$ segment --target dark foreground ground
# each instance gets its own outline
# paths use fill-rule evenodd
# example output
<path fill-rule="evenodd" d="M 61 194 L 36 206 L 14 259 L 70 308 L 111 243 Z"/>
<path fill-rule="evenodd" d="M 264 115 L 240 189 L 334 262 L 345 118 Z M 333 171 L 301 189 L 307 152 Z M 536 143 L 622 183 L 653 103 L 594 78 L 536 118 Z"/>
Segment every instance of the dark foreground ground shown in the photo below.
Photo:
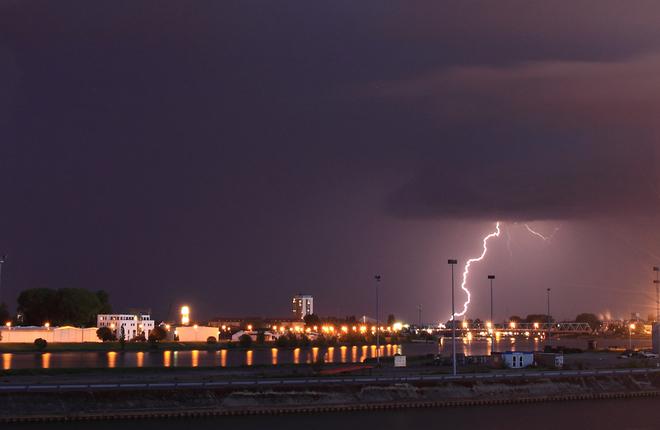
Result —
<path fill-rule="evenodd" d="M 657 406 L 660 399 L 656 398 L 635 399 L 563 401 L 529 404 L 436 408 L 328 413 L 311 413 L 294 415 L 222 417 L 175 419 L 155 419 L 120 421 L 31 423 L 11 424 L 11 428 L 26 430 L 86 430 L 92 427 L 96 430 L 109 430 L 119 428 L 123 430 L 177 430 L 184 426 L 191 426 L 198 430 L 235 429 L 247 430 L 312 428 L 316 430 L 336 430 L 348 428 L 361 429 L 397 429 L 401 430 L 431 428 L 451 428 L 457 430 L 532 428 L 539 430 L 574 429 L 625 430 L 650 430 L 659 428 L 660 410 Z"/>

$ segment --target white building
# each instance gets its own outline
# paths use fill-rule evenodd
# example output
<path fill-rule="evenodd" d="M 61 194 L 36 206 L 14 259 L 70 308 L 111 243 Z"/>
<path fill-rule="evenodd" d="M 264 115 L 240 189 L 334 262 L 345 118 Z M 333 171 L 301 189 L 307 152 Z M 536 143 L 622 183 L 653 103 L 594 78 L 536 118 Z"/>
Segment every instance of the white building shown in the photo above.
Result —
<path fill-rule="evenodd" d="M 246 331 L 242 330 L 233 334 L 231 338 L 232 342 L 236 342 L 240 341 L 240 337 L 245 334 L 249 336 L 252 340 L 256 342 L 258 338 L 258 331 Z M 264 331 L 264 342 L 272 342 L 276 340 L 281 334 L 274 333 L 269 331 Z"/>
<path fill-rule="evenodd" d="M 294 315 L 296 319 L 303 319 L 307 315 L 313 314 L 313 296 L 309 295 L 302 294 L 298 294 L 293 297 L 292 302 L 292 310 Z"/>
<path fill-rule="evenodd" d="M 139 335 L 144 334 L 145 339 L 148 339 L 149 334 L 154 328 L 154 322 L 148 314 L 99 314 L 97 317 L 97 327 L 109 327 L 119 340 L 123 328 L 125 340 L 130 340 Z"/>

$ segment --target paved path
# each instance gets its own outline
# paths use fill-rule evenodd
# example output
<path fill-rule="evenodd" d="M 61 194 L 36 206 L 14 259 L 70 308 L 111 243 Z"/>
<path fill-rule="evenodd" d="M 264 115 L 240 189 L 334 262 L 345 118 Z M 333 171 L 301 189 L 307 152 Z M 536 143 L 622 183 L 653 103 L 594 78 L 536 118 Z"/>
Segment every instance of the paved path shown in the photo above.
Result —
<path fill-rule="evenodd" d="M 567 370 L 545 371 L 504 371 L 488 373 L 475 373 L 452 375 L 427 375 L 383 376 L 327 377 L 314 377 L 271 379 L 264 378 L 254 379 L 243 379 L 216 381 L 203 381 L 181 382 L 176 381 L 148 382 L 96 383 L 20 384 L 0 385 L 0 392 L 48 392 L 71 391 L 127 390 L 162 389 L 194 389 L 232 387 L 274 386 L 299 386 L 344 384 L 363 384 L 386 383 L 386 384 L 431 381 L 438 382 L 460 380 L 492 380 L 518 378 L 552 378 L 572 376 L 621 375 L 633 374 L 654 373 L 660 372 L 660 368 L 636 368 L 632 369 Z"/>

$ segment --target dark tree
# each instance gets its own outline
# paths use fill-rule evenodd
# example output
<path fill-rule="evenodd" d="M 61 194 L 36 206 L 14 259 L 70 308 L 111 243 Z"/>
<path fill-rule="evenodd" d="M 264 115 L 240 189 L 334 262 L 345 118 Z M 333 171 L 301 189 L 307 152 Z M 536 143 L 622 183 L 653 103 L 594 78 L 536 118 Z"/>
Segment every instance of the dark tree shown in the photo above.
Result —
<path fill-rule="evenodd" d="M 34 340 L 34 344 L 37 349 L 41 351 L 47 348 L 48 343 L 45 339 L 41 338 L 38 338 Z"/>
<path fill-rule="evenodd" d="M 531 314 L 526 316 L 525 322 L 530 323 L 544 323 L 548 322 L 548 316 L 545 314 Z"/>
<path fill-rule="evenodd" d="M 576 317 L 575 322 L 582 323 L 588 323 L 592 330 L 598 330 L 601 326 L 601 322 L 597 316 L 591 313 L 581 313 Z"/>
<path fill-rule="evenodd" d="M 265 342 L 265 333 L 262 329 L 257 332 L 256 339 L 257 344 L 264 344 Z"/>
<path fill-rule="evenodd" d="M 167 331 L 162 327 L 160 326 L 156 326 L 149 334 L 149 341 L 158 342 L 166 339 L 167 335 Z"/>
<path fill-rule="evenodd" d="M 512 322 L 519 323 L 523 321 L 522 318 L 516 315 L 509 317 L 509 321 Z"/>
<path fill-rule="evenodd" d="M 317 326 L 321 324 L 321 321 L 318 315 L 314 314 L 307 314 L 303 319 L 306 326 Z"/>
<path fill-rule="evenodd" d="M 248 334 L 244 334 L 239 337 L 239 345 L 242 347 L 247 348 L 251 346 L 252 344 L 252 339 Z"/>
<path fill-rule="evenodd" d="M 18 297 L 18 312 L 23 315 L 23 322 L 27 325 L 41 325 L 47 322 L 57 325 L 92 326 L 96 325 L 96 316 L 100 313 L 108 312 L 110 308 L 107 293 L 101 291 L 96 293 L 83 289 L 68 288 L 56 290 L 44 288 L 23 290 Z"/>
<path fill-rule="evenodd" d="M 96 333 L 98 338 L 104 342 L 117 340 L 112 330 L 108 327 L 101 327 L 97 329 Z"/>
<path fill-rule="evenodd" d="M 393 325 L 396 321 L 395 315 L 393 314 L 389 314 L 387 318 L 387 325 L 389 326 Z"/>

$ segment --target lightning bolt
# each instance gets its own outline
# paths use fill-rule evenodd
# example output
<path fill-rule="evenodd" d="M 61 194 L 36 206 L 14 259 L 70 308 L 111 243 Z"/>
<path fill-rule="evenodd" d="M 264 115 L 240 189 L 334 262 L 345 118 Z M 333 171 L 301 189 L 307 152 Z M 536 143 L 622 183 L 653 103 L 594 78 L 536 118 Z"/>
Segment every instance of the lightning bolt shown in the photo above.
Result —
<path fill-rule="evenodd" d="M 528 224 L 524 224 L 524 225 L 528 232 L 529 232 L 533 235 L 534 235 L 547 242 L 548 241 L 552 240 L 552 239 L 559 229 L 559 227 L 556 227 L 552 234 L 550 236 L 546 236 L 532 229 Z"/>
<path fill-rule="evenodd" d="M 462 311 L 454 314 L 451 319 L 452 320 L 457 316 L 463 316 L 467 311 L 471 298 L 471 294 L 466 286 L 470 268 L 471 264 L 483 260 L 486 254 L 488 249 L 487 244 L 490 239 L 494 237 L 499 237 L 501 232 L 500 227 L 500 223 L 499 220 L 496 224 L 496 228 L 494 232 L 489 234 L 483 238 L 483 250 L 480 256 L 476 258 L 472 258 L 467 261 L 465 265 L 462 278 L 461 289 L 466 293 L 467 297 L 466 301 L 464 303 Z"/>

